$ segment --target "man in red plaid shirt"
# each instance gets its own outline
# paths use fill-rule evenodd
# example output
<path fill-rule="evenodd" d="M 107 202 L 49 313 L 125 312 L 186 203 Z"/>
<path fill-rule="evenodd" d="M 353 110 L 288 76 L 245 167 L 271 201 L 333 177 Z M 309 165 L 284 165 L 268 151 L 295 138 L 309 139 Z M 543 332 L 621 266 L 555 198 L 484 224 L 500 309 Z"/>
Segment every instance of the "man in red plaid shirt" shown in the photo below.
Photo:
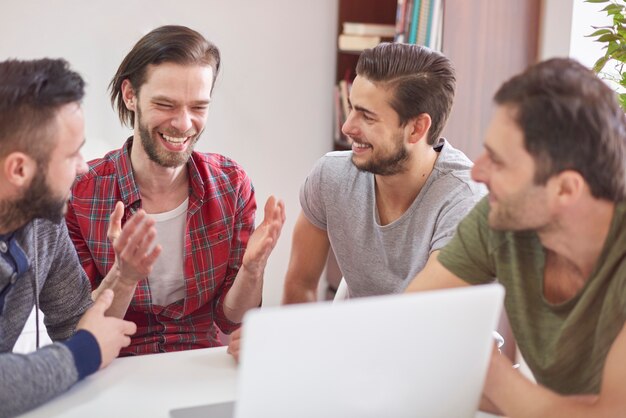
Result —
<path fill-rule="evenodd" d="M 264 267 L 284 224 L 284 204 L 270 196 L 266 204 L 264 222 L 254 231 L 256 203 L 253 188 L 247 175 L 237 163 L 221 155 L 195 152 L 194 147 L 205 126 L 212 91 L 220 66 L 219 49 L 197 32 L 183 26 L 162 26 L 145 35 L 125 57 L 110 85 L 111 99 L 122 122 L 133 128 L 133 134 L 121 148 L 89 163 L 89 170 L 74 183 L 66 221 L 81 262 L 95 290 L 108 288 L 103 279 L 114 266 L 115 254 L 111 241 L 116 237 L 125 221 L 141 208 L 155 221 L 159 256 L 147 276 L 135 281 L 113 282 L 109 285 L 132 296 L 125 318 L 137 323 L 137 332 L 123 354 L 141 354 L 219 346 L 218 329 L 227 334 L 238 327 L 245 312 L 261 304 Z M 133 260 L 144 255 L 128 249 L 118 256 L 122 260 Z"/>

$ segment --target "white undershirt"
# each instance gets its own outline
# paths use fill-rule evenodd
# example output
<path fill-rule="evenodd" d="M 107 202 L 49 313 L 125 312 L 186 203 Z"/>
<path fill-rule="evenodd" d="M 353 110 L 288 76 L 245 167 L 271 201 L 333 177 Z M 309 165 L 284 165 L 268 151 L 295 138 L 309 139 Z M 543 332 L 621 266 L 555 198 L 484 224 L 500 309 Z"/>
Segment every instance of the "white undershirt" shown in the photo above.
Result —
<path fill-rule="evenodd" d="M 157 214 L 147 214 L 156 221 L 155 225 L 157 232 L 157 241 L 162 247 L 161 253 L 156 261 L 148 280 L 153 304 L 166 306 L 185 297 L 185 286 L 183 270 L 183 255 L 186 218 L 189 199 L 187 198 L 180 206 L 170 211 Z"/>

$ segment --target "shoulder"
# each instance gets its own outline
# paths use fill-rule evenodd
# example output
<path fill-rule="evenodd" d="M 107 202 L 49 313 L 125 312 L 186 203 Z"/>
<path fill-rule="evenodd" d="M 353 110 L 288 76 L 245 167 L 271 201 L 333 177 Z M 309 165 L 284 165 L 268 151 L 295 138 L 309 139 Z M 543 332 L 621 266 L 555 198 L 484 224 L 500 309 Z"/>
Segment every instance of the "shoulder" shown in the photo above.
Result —
<path fill-rule="evenodd" d="M 485 186 L 472 180 L 471 176 L 471 172 L 473 165 L 472 161 L 461 151 L 455 148 L 447 141 L 445 141 L 435 165 L 434 170 L 437 174 L 437 181 L 440 185 L 444 183 L 449 190 L 458 198 L 474 197 L 476 202 L 487 193 Z"/>
<path fill-rule="evenodd" d="M 214 190 L 221 195 L 234 193 L 247 195 L 255 192 L 251 181 L 248 175 L 241 165 L 230 158 L 220 154 L 214 153 L 205 153 L 193 151 L 188 165 L 192 183 L 202 186 L 205 190 Z"/>
<path fill-rule="evenodd" d="M 84 185 L 89 184 L 102 178 L 107 178 L 121 176 L 125 173 L 118 173 L 118 162 L 123 156 L 122 148 L 108 152 L 104 157 L 95 159 L 88 161 L 88 168 L 87 172 L 78 176 L 74 184 L 74 189 L 84 187 Z"/>
<path fill-rule="evenodd" d="M 350 181 L 360 173 L 358 169 L 354 165 L 351 159 L 352 155 L 352 151 L 335 151 L 325 154 L 324 156 L 317 160 L 309 176 L 323 177 L 325 181 L 339 180 Z"/>
<path fill-rule="evenodd" d="M 32 228 L 38 240 L 42 241 L 49 240 L 54 240 L 61 235 L 65 234 L 67 229 L 65 222 L 53 222 L 49 220 L 37 218 L 32 221 L 29 228 Z"/>
<path fill-rule="evenodd" d="M 233 175 L 240 176 L 247 176 L 247 174 L 241 165 L 232 159 L 223 155 L 215 153 L 205 153 L 194 151 L 191 157 L 192 160 L 201 174 L 208 176 L 213 175 L 225 175 L 229 176 Z"/>

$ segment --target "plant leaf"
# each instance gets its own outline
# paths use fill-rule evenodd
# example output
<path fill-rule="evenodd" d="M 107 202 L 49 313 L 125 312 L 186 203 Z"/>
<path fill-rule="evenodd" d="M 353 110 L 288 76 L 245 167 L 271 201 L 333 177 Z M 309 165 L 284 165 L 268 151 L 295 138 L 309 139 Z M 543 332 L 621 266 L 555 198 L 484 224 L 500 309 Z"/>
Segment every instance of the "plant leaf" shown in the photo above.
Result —
<path fill-rule="evenodd" d="M 600 10 L 602 11 L 606 11 L 609 15 L 621 12 L 621 10 L 625 7 L 622 5 L 615 4 L 611 4 Z"/>
<path fill-rule="evenodd" d="M 611 34 L 615 33 L 611 30 L 609 29 L 600 29 L 588 35 L 584 35 L 587 37 L 591 37 L 606 34 Z"/>
<path fill-rule="evenodd" d="M 622 109 L 624 109 L 626 112 L 626 94 L 619 94 L 619 97 L 618 97 L 620 105 L 621 105 Z"/>
<path fill-rule="evenodd" d="M 585 2 L 590 3 L 605 3 L 609 1 L 610 0 L 585 0 Z"/>
<path fill-rule="evenodd" d="M 619 41 L 620 39 L 620 37 L 619 36 L 612 33 L 610 34 L 605 34 L 600 36 L 595 42 L 602 42 Z"/>
<path fill-rule="evenodd" d="M 596 62 L 593 67 L 593 71 L 596 73 L 599 73 L 604 67 L 607 62 L 608 62 L 609 58 L 608 56 L 604 56 L 599 59 Z"/>
<path fill-rule="evenodd" d="M 619 43 L 615 42 L 609 42 L 607 50 L 607 55 L 611 55 L 612 54 L 616 51 L 620 49 L 620 47 Z"/>

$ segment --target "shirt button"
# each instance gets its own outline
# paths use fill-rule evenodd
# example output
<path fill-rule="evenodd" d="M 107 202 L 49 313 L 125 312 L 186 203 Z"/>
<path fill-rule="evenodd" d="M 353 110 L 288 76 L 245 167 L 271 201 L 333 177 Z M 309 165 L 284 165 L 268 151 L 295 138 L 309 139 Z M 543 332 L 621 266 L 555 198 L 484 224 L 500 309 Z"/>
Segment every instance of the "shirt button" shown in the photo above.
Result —
<path fill-rule="evenodd" d="M 10 277 L 10 283 L 13 284 L 16 282 L 17 278 L 17 273 L 15 272 L 13 272 Z"/>
<path fill-rule="evenodd" d="M 7 243 L 4 241 L 0 241 L 0 252 L 5 253 L 7 252 L 8 246 L 7 248 Z"/>

